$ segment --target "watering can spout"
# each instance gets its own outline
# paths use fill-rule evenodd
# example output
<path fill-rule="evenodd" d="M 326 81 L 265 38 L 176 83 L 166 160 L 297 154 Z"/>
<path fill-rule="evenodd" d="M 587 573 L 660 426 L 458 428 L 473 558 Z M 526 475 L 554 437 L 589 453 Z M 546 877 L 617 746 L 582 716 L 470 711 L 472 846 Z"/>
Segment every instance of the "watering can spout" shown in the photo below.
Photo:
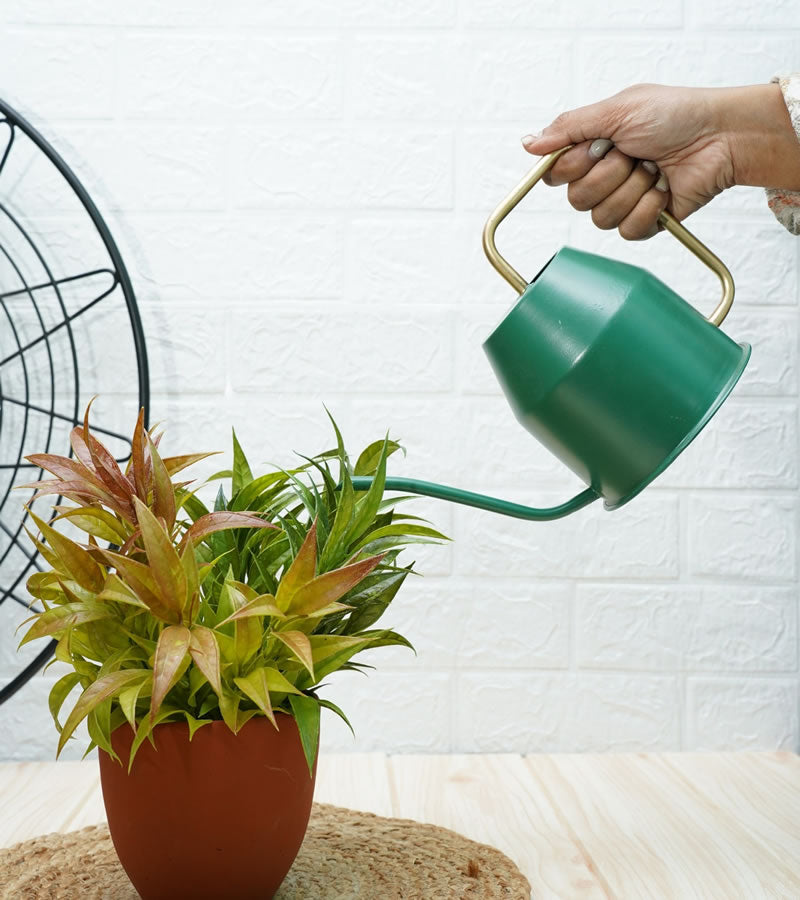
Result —
<path fill-rule="evenodd" d="M 483 245 L 490 263 L 520 295 L 514 305 L 482 345 L 517 421 L 588 486 L 567 502 L 548 508 L 534 508 L 434 483 L 405 478 L 386 478 L 385 488 L 428 496 L 522 519 L 542 522 L 567 516 L 602 497 L 606 510 L 616 510 L 634 498 L 669 466 L 706 425 L 733 389 L 749 360 L 750 345 L 736 343 L 719 329 L 733 302 L 734 282 L 723 262 L 665 210 L 659 215 L 660 224 L 719 277 L 723 297 L 707 318 L 646 269 L 563 246 L 529 284 L 496 249 L 494 237 L 497 227 L 569 146 L 545 157 L 492 213 L 483 232 Z M 368 490 L 372 477 L 353 477 L 354 490 Z"/>
<path fill-rule="evenodd" d="M 599 498 L 600 494 L 589 487 L 565 503 L 550 508 L 535 508 L 440 484 L 402 477 L 387 477 L 385 481 L 385 490 L 392 490 L 432 497 L 513 517 L 533 521 L 548 521 L 566 516 L 586 506 Z M 370 477 L 357 476 L 352 478 L 353 489 L 357 491 L 367 491 L 374 480 Z"/>

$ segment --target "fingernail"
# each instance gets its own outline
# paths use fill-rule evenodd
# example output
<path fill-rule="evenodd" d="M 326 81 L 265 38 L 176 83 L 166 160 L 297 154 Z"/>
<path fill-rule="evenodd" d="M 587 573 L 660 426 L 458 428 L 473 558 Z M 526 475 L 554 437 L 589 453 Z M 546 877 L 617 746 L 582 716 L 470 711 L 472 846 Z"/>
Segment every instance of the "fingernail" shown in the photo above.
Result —
<path fill-rule="evenodd" d="M 664 192 L 668 191 L 668 183 L 665 175 L 662 173 L 655 185 L 655 188 L 660 191 Z"/>
<path fill-rule="evenodd" d="M 645 170 L 652 174 L 656 174 L 658 171 L 658 166 L 652 161 L 647 160 L 642 162 L 642 166 Z"/>
<path fill-rule="evenodd" d="M 613 146 L 613 142 L 606 139 L 596 139 L 591 145 L 589 149 L 590 155 L 597 159 L 603 158 Z"/>
<path fill-rule="evenodd" d="M 522 137 L 522 143 L 526 146 L 535 142 L 542 136 L 542 132 L 540 130 L 539 132 L 528 134 Z"/>

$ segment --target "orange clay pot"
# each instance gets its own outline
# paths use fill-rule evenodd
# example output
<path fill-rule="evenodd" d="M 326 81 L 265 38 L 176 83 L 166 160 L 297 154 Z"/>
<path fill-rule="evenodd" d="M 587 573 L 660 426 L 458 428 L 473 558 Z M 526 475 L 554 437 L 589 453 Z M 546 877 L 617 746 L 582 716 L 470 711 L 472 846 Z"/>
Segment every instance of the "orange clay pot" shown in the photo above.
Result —
<path fill-rule="evenodd" d="M 290 869 L 303 841 L 310 815 L 316 778 L 316 760 L 310 777 L 295 719 L 286 713 L 276 713 L 279 731 L 263 716 L 252 717 L 235 736 L 221 720 L 199 728 L 190 744 L 186 722 L 159 724 L 153 732 L 156 750 L 146 739 L 137 752 L 130 775 L 126 772 L 133 732 L 127 723 L 111 733 L 111 744 L 125 765 L 115 762 L 105 751 L 99 751 L 101 781 L 110 834 L 121 863 L 143 900 L 225 898 L 270 900 Z"/>

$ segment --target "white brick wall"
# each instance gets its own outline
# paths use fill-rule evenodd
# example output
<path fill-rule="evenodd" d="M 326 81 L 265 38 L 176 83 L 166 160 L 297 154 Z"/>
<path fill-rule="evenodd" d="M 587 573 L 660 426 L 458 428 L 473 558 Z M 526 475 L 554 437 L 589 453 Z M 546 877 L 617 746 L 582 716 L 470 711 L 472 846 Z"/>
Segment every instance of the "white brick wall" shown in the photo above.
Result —
<path fill-rule="evenodd" d="M 122 3 L 118 0 L 8 0 L 0 6 L 0 78 L 4 97 L 23 108 L 62 149 L 110 221 L 134 278 L 148 337 L 155 418 L 167 420 L 167 442 L 177 451 L 227 448 L 233 423 L 256 465 L 322 449 L 330 442 L 322 401 L 333 410 L 353 448 L 391 429 L 409 451 L 393 470 L 545 505 L 577 490 L 577 481 L 516 426 L 479 346 L 513 299 L 479 251 L 484 216 L 531 165 L 518 137 L 545 125 L 562 109 L 592 101 L 637 81 L 706 85 L 760 83 L 800 65 L 800 24 L 795 3 L 746 0 L 536 3 L 525 0 L 249 0 Z M 737 189 L 692 218 L 692 228 L 732 267 L 738 298 L 725 330 L 753 344 L 753 360 L 734 396 L 693 447 L 638 500 L 612 515 L 595 506 L 557 524 L 530 524 L 424 500 L 417 509 L 455 537 L 453 546 L 414 553 L 426 578 L 410 581 L 384 622 L 409 636 L 419 652 L 387 647 L 363 655 L 377 671 L 334 675 L 325 693 L 351 715 L 357 741 L 333 714 L 323 719 L 324 748 L 411 752 L 798 748 L 798 326 L 799 241 L 775 223 L 759 189 Z M 627 244 L 570 209 L 563 189 L 540 188 L 506 227 L 501 242 L 518 268 L 533 274 L 564 242 L 645 265 L 707 312 L 716 298 L 714 279 L 665 233 L 647 244 Z M 0 709 L 0 758 L 52 758 L 56 740 L 44 702 L 53 669 Z M 44 187 L 30 199 L 53 218 L 47 227 L 57 244 L 65 226 Z M 93 354 L 96 377 L 108 369 L 110 348 L 100 340 Z M 99 387 L 124 396 L 128 385 L 108 375 Z M 9 678 L 17 661 L 3 649 L 0 679 Z"/>

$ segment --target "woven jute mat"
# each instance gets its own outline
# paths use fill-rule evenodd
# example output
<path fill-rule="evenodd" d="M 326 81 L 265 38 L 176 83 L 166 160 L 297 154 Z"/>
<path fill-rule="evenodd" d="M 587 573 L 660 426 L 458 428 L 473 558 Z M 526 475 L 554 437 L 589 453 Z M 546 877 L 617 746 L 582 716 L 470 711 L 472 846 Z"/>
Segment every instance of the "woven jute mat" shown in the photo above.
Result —
<path fill-rule="evenodd" d="M 455 831 L 406 819 L 387 818 L 322 803 L 314 803 L 304 842 L 287 877 L 275 896 L 275 900 L 496 900 L 531 900 L 530 884 L 510 859 L 493 847 L 471 841 Z M 33 897 L 64 900 L 135 900 L 138 896 L 118 860 L 106 825 L 88 827 L 64 834 L 53 833 L 26 841 L 0 851 L 0 896 L 5 900 L 28 900 Z"/>

